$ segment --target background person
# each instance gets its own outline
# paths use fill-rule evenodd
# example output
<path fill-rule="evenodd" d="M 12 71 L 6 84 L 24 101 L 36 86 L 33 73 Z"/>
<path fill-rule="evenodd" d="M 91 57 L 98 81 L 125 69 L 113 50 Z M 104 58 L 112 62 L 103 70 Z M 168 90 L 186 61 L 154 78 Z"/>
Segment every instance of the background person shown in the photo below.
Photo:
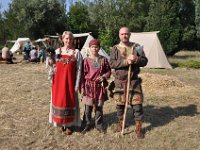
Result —
<path fill-rule="evenodd" d="M 44 63 L 45 59 L 46 61 L 46 56 L 45 47 L 41 47 L 40 49 L 39 47 L 38 54 L 38 60 L 40 63 Z"/>
<path fill-rule="evenodd" d="M 33 62 L 37 63 L 37 59 L 38 61 L 37 56 L 37 52 L 36 47 L 32 47 L 32 49 L 29 54 L 30 56 L 30 57 L 29 61 L 32 62 Z"/>
<path fill-rule="evenodd" d="M 5 45 L 2 49 L 1 51 L 2 55 L 2 59 L 6 61 L 8 62 L 6 63 L 11 63 L 12 65 L 13 61 L 12 59 L 13 55 L 9 50 L 9 49 L 5 43 Z"/>
<path fill-rule="evenodd" d="M 24 60 L 29 60 L 30 58 L 30 52 L 32 49 L 32 47 L 30 41 L 29 41 L 25 43 L 23 51 L 25 52 Z"/>

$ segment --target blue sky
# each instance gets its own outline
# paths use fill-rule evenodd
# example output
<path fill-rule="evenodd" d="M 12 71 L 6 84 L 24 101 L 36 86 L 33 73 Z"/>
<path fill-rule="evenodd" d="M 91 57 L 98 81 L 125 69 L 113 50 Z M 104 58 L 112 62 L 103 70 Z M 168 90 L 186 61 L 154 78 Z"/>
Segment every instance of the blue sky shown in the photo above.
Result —
<path fill-rule="evenodd" d="M 0 10 L 2 13 L 3 11 L 8 9 L 9 3 L 13 2 L 11 1 L 13 0 L 0 0 L 0 7 L 1 5 Z M 69 0 L 66 0 L 67 5 L 68 7 L 69 1 Z"/>
<path fill-rule="evenodd" d="M 8 9 L 8 4 L 12 1 L 10 0 L 0 0 L 0 5 L 1 5 L 0 9 L 1 7 L 1 12 L 2 12 L 7 9 Z"/>

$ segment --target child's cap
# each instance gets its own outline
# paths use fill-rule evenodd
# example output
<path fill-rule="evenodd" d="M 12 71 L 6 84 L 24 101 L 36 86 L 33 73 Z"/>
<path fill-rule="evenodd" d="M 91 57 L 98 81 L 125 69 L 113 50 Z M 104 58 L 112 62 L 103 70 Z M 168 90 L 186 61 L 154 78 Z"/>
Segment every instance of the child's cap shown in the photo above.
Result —
<path fill-rule="evenodd" d="M 89 47 L 93 46 L 91 45 L 96 45 L 100 47 L 100 41 L 96 39 L 92 39 L 89 43 Z"/>

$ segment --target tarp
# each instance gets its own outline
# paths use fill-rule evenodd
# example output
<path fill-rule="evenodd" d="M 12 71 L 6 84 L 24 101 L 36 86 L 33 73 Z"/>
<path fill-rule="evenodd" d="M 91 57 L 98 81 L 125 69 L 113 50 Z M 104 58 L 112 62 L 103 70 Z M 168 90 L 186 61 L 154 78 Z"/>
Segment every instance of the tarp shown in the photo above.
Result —
<path fill-rule="evenodd" d="M 16 53 L 15 52 L 20 50 L 21 47 L 22 49 L 22 47 L 26 42 L 30 41 L 31 42 L 29 38 L 18 38 L 15 42 L 15 43 L 10 50 L 12 53 Z"/>
<path fill-rule="evenodd" d="M 159 34 L 159 31 L 156 31 L 152 32 L 143 32 L 137 33 L 131 32 L 130 41 L 135 42 L 143 46 L 144 48 L 144 52 L 147 58 L 148 58 L 148 62 L 146 66 L 144 67 L 149 68 L 172 68 L 172 67 L 169 63 L 162 47 L 159 39 L 157 35 L 158 32 Z"/>
<path fill-rule="evenodd" d="M 73 35 L 76 39 L 78 37 L 89 36 L 91 32 L 87 33 L 85 33 L 73 34 Z"/>
<path fill-rule="evenodd" d="M 42 43 L 43 44 L 46 49 L 47 47 L 47 46 L 46 42 L 47 38 L 42 38 L 44 39 L 38 38 L 40 39 L 35 40 L 35 43 Z"/>
<path fill-rule="evenodd" d="M 37 43 L 40 42 L 45 42 L 46 40 L 47 39 L 43 39 L 40 38 L 34 41 Z"/>

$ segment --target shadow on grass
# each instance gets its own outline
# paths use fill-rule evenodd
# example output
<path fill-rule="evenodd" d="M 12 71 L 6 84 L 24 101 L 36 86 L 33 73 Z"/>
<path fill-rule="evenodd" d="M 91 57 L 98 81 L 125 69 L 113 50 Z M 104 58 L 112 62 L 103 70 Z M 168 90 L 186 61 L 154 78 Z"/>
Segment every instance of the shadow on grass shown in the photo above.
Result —
<path fill-rule="evenodd" d="M 156 127 L 163 126 L 174 120 L 174 119 L 179 117 L 182 116 L 193 116 L 200 113 L 197 112 L 197 106 L 192 104 L 191 105 L 180 107 L 172 108 L 168 106 L 159 108 L 155 108 L 153 105 L 145 106 L 144 109 L 144 122 L 149 123 L 151 124 L 143 129 L 146 131 L 149 131 Z M 113 124 L 117 124 L 118 122 L 117 116 L 116 112 L 112 112 L 114 113 L 106 114 L 104 116 L 104 122 L 106 126 L 107 127 L 112 125 Z M 134 119 L 132 113 L 132 109 L 130 108 L 129 107 L 127 111 L 126 124 L 126 128 L 130 126 L 134 125 Z"/>
<path fill-rule="evenodd" d="M 177 63 L 170 63 L 173 69 L 179 67 L 179 64 Z"/>
<path fill-rule="evenodd" d="M 197 111 L 197 106 L 192 104 L 191 105 L 180 107 L 172 108 L 168 106 L 159 108 L 158 109 L 151 105 L 147 106 L 144 108 L 145 112 L 145 117 L 144 121 L 150 123 L 150 125 L 145 128 L 145 131 L 148 131 L 153 129 L 153 128 L 165 125 L 172 121 L 176 118 L 180 117 L 181 116 L 191 116 L 191 117 L 197 114 L 200 114 Z"/>
<path fill-rule="evenodd" d="M 113 124 L 117 124 L 118 122 L 117 113 L 116 112 L 112 112 L 114 113 L 104 114 L 104 122 L 107 127 L 112 125 Z M 134 119 L 132 114 L 132 110 L 129 106 L 127 110 L 126 123 L 126 127 L 128 127 L 134 124 Z"/>

